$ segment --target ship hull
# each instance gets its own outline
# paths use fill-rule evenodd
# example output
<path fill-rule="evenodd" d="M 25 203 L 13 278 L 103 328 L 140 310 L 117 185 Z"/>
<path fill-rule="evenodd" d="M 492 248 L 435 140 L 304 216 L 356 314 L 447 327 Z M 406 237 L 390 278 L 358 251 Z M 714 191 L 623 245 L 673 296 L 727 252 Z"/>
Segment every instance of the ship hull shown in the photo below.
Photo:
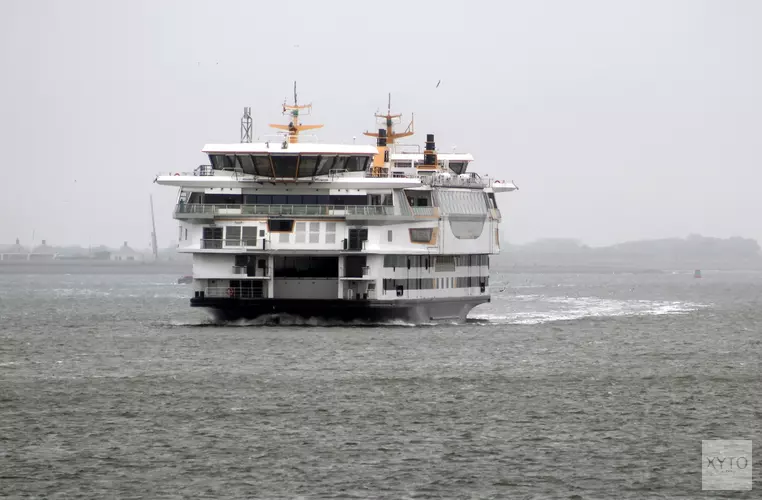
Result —
<path fill-rule="evenodd" d="M 435 299 L 383 301 L 373 300 L 319 300 L 297 299 L 247 299 L 225 298 L 191 298 L 191 306 L 208 308 L 218 320 L 229 321 L 244 319 L 253 319 L 270 315 L 290 315 L 298 317 L 342 321 L 383 322 L 399 320 L 418 324 L 436 322 L 463 322 L 470 311 L 477 305 L 491 301 L 489 296 L 480 295 L 472 297 Z"/>

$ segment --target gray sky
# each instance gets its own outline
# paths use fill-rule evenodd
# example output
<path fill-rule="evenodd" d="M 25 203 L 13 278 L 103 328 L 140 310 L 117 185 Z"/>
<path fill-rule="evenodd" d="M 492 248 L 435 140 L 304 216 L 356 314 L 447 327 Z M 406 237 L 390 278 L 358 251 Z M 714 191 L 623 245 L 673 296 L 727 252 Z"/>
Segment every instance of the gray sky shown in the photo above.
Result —
<path fill-rule="evenodd" d="M 390 11 L 377 13 L 369 2 L 133 1 L 57 1 L 5 0 L 0 3 L 0 140 L 5 154 L 2 185 L 0 243 L 46 239 L 53 244 L 98 244 L 148 246 L 150 232 L 149 193 L 154 195 L 160 246 L 176 238 L 176 223 L 171 216 L 176 190 L 151 184 L 156 172 L 189 170 L 207 161 L 199 151 L 205 143 L 238 142 L 241 107 L 251 105 L 257 134 L 267 133 L 266 123 L 281 122 L 280 105 L 297 79 L 301 101 L 314 103 L 314 114 L 304 122 L 326 124 L 319 134 L 322 142 L 349 142 L 375 126 L 372 113 L 385 106 L 387 92 L 392 92 L 395 111 L 416 115 L 417 141 L 423 143 L 424 133 L 436 133 L 438 149 L 472 153 L 477 158 L 473 170 L 516 181 L 521 191 L 498 196 L 505 220 L 500 231 L 515 243 L 543 237 L 574 237 L 595 245 L 631 239 L 688 235 L 762 237 L 762 161 L 762 2 L 725 0 L 426 2 L 382 2 Z"/>

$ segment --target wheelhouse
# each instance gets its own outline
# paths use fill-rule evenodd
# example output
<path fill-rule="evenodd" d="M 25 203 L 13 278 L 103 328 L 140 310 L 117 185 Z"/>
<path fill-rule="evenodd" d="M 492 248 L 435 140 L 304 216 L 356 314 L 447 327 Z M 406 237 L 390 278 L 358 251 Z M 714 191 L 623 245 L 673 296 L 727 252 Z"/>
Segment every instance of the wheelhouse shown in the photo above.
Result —
<path fill-rule="evenodd" d="M 358 173 L 362 175 L 371 168 L 373 156 L 379 151 L 371 146 L 324 146 L 313 144 L 277 144 L 263 143 L 258 144 L 210 145 L 203 150 L 209 157 L 213 170 L 236 172 L 260 177 L 281 179 L 288 178 L 297 179 L 331 175 L 335 173 Z"/>

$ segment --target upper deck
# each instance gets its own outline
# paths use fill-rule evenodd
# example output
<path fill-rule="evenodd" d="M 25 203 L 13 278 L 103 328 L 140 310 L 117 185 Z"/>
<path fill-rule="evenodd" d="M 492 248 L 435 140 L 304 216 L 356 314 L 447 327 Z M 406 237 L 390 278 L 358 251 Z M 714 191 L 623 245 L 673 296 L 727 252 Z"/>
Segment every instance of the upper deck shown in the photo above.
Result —
<path fill-rule="evenodd" d="M 285 141 L 277 142 L 228 144 L 207 144 L 202 151 L 209 156 L 212 169 L 218 171 L 228 171 L 274 179 L 287 179 L 308 178 L 329 175 L 333 172 L 365 172 L 378 151 L 375 147 L 364 145 L 318 144 L 308 143 L 291 143 Z"/>

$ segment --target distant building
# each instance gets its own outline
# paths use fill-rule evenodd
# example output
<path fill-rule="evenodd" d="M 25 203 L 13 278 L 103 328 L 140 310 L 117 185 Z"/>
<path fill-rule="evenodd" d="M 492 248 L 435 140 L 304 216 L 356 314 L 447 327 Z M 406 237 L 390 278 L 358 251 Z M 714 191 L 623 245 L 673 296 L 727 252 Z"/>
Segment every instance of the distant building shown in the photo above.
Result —
<path fill-rule="evenodd" d="M 29 260 L 29 251 L 24 247 L 20 244 L 20 240 L 17 238 L 14 245 L 7 245 L 4 249 L 0 250 L 0 260 Z"/>
<path fill-rule="evenodd" d="M 143 261 L 145 257 L 141 253 L 129 247 L 127 242 L 125 241 L 122 247 L 116 251 L 112 252 L 110 256 L 112 261 Z"/>

